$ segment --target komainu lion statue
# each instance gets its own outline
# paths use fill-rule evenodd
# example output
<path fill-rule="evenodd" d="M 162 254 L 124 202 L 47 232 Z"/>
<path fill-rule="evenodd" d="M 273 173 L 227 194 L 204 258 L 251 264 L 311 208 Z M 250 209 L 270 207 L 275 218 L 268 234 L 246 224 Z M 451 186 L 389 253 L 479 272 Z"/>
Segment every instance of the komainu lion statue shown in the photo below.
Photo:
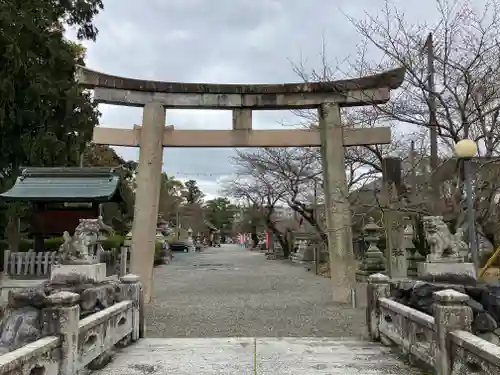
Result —
<path fill-rule="evenodd" d="M 64 243 L 60 246 L 59 250 L 60 260 L 62 264 L 66 263 L 87 262 L 92 259 L 90 254 L 89 256 L 89 249 L 94 245 L 98 238 L 99 233 L 103 231 L 110 233 L 112 232 L 112 228 L 107 225 L 103 222 L 102 217 L 97 218 L 99 219 L 80 219 L 79 224 L 75 229 L 74 235 L 70 236 L 69 232 L 65 231 L 63 234 Z"/>
<path fill-rule="evenodd" d="M 456 234 L 452 234 L 441 216 L 425 216 L 423 219 L 423 223 L 426 240 L 430 247 L 430 253 L 428 257 L 429 260 L 439 260 L 449 258 L 457 259 L 462 257 L 464 250 L 467 251 L 467 244 L 462 240 L 463 233 L 460 229 Z"/>

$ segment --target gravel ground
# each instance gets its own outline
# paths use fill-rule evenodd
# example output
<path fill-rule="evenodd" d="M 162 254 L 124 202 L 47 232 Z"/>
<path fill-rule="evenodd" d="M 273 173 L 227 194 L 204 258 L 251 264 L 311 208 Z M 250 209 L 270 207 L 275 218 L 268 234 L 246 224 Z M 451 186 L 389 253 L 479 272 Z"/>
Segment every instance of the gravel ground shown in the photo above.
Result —
<path fill-rule="evenodd" d="M 314 336 L 324 337 L 347 336 L 361 337 L 365 335 L 364 310 L 331 303 L 329 280 L 315 275 L 307 271 L 301 266 L 279 261 L 266 260 L 263 254 L 239 248 L 237 245 L 224 245 L 220 248 L 210 248 L 201 253 L 174 253 L 175 257 L 172 264 L 156 268 L 152 303 L 147 306 L 147 337 L 225 337 L 230 336 L 253 337 Z"/>

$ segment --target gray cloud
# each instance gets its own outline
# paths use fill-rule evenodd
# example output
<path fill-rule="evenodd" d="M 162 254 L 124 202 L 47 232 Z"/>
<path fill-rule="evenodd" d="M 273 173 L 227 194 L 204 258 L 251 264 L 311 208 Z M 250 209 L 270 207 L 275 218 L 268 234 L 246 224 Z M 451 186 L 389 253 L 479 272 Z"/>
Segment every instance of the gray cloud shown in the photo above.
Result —
<path fill-rule="evenodd" d="M 275 83 L 300 80 L 293 71 L 290 61 L 298 62 L 302 58 L 309 68 L 320 67 L 323 40 L 327 41 L 329 56 L 343 58 L 350 54 L 360 40 L 354 29 L 342 12 L 361 18 L 365 11 L 373 15 L 385 4 L 383 0 L 330 1 L 326 0 L 168 0 L 152 0 L 144 1 L 122 0 L 105 2 L 106 8 L 98 17 L 96 22 L 100 32 L 96 43 L 88 44 L 87 64 L 90 68 L 112 74 L 149 79 L 194 82 L 243 83 Z M 183 179 L 197 179 L 207 194 L 217 195 L 217 181 L 224 173 L 231 174 L 231 166 L 228 159 L 234 152 L 228 149 L 171 149 L 164 152 L 164 170 Z M 231 125 L 231 112 L 218 111 L 167 110 L 167 123 L 182 128 L 228 129 Z M 101 105 L 102 117 L 100 126 L 128 128 L 141 123 L 141 109 Z M 282 122 L 293 124 L 299 120 L 288 112 L 264 112 L 254 114 L 256 128 L 280 127 Z M 423 17 L 429 9 L 434 9 L 434 0 L 423 0 L 413 5 L 404 2 L 405 6 Z M 117 147 L 119 154 L 128 159 L 137 159 L 138 150 Z"/>

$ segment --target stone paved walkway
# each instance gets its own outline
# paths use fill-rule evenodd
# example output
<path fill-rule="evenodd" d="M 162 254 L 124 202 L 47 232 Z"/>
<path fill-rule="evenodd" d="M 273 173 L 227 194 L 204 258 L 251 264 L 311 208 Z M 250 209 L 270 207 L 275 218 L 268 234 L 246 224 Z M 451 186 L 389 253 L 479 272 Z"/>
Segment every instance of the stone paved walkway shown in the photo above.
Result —
<path fill-rule="evenodd" d="M 211 248 L 201 253 L 174 253 L 175 258 L 172 264 L 155 268 L 154 291 L 152 303 L 147 306 L 147 337 L 165 338 L 242 337 L 363 337 L 365 333 L 365 313 L 363 309 L 354 309 L 349 306 L 337 305 L 331 302 L 330 281 L 306 271 L 303 267 L 278 261 L 266 260 L 263 254 L 239 248 L 237 245 L 224 245 L 220 248 Z"/>
<path fill-rule="evenodd" d="M 203 253 L 176 254 L 173 264 L 155 269 L 154 300 L 147 308 L 148 337 L 128 347 L 116 352 L 113 362 L 94 375 L 197 374 L 225 374 L 300 375 L 304 374 L 333 375 L 417 375 L 421 372 L 409 368 L 384 346 L 361 339 L 365 332 L 363 310 L 332 304 L 328 280 L 308 272 L 302 267 L 279 261 L 267 261 L 263 254 L 242 249 L 234 245 L 210 250 Z"/>
<path fill-rule="evenodd" d="M 421 375 L 420 371 L 410 368 L 402 362 L 385 347 L 379 344 L 350 339 L 328 338 L 215 338 L 190 339 L 156 339 L 146 338 L 116 353 L 113 362 L 93 375 L 161 375 L 165 374 L 186 375 L 353 375 Z"/>

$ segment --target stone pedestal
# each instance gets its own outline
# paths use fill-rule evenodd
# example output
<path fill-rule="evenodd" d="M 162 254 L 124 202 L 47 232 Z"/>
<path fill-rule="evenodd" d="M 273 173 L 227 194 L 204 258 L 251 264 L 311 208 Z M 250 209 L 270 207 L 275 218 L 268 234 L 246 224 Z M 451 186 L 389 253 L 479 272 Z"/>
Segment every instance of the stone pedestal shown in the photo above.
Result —
<path fill-rule="evenodd" d="M 79 264 L 57 265 L 52 266 L 50 278 L 52 280 L 55 276 L 64 275 L 76 274 L 84 276 L 89 278 L 97 282 L 105 281 L 106 277 L 106 263 L 96 263 L 94 264 Z"/>
<path fill-rule="evenodd" d="M 418 276 L 418 263 L 425 262 L 425 257 L 420 254 L 415 247 L 414 241 L 414 229 L 412 223 L 408 223 L 404 231 L 405 248 L 406 252 L 407 272 L 407 276 L 414 277 Z"/>
<path fill-rule="evenodd" d="M 391 260 L 392 262 L 392 278 L 400 279 L 404 279 L 408 277 L 408 267 L 406 254 L 406 250 L 403 248 L 397 248 L 393 250 L 393 255 Z"/>
<path fill-rule="evenodd" d="M 418 277 L 435 276 L 456 275 L 465 276 L 469 276 L 477 279 L 476 271 L 473 263 L 468 263 L 461 261 L 453 261 L 452 259 L 448 259 L 444 258 L 446 259 L 429 261 L 418 264 Z"/>
<path fill-rule="evenodd" d="M 408 269 L 407 273 L 409 277 L 413 277 L 418 276 L 418 264 L 426 261 L 425 257 L 420 254 L 420 253 L 414 249 L 412 250 L 415 250 L 413 253 L 408 252 L 407 259 Z"/>
<path fill-rule="evenodd" d="M 291 258 L 292 262 L 297 263 L 313 263 L 315 260 L 315 250 L 313 246 L 306 246 L 308 247 L 303 247 L 298 249 L 297 252 L 292 254 L 290 258 Z"/>

